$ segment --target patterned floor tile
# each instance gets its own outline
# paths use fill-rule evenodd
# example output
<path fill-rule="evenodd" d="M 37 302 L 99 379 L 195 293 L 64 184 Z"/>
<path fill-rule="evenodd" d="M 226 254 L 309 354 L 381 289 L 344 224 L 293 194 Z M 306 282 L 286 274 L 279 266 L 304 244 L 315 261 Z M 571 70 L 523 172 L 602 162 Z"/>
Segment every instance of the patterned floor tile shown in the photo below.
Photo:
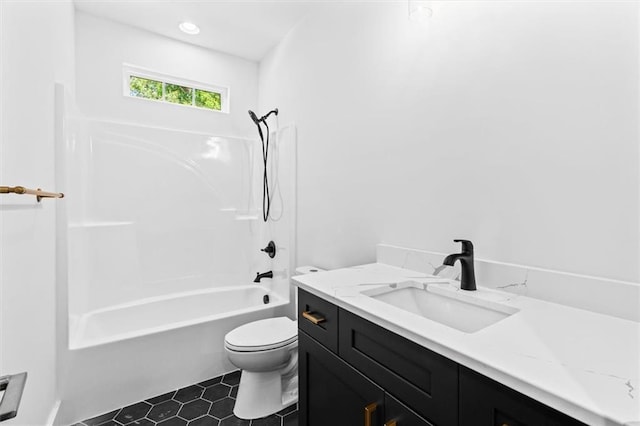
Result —
<path fill-rule="evenodd" d="M 229 396 L 236 399 L 238 391 L 238 386 L 233 386 L 231 390 Z"/>
<path fill-rule="evenodd" d="M 225 384 L 217 384 L 205 389 L 201 398 L 214 402 L 220 399 L 228 397 L 231 389 L 231 387 Z"/>
<path fill-rule="evenodd" d="M 114 420 L 109 420 L 109 421 L 102 423 L 98 426 L 123 426 L 123 424 Z"/>
<path fill-rule="evenodd" d="M 213 378 L 199 383 L 197 384 L 205 388 L 221 382 L 223 376 L 219 376 L 215 378 Z"/>
<path fill-rule="evenodd" d="M 173 399 L 179 402 L 184 403 L 188 402 L 201 396 L 204 388 L 198 385 L 192 385 L 178 390 L 174 396 Z"/>
<path fill-rule="evenodd" d="M 153 405 L 163 402 L 172 398 L 176 392 L 175 390 L 146 400 L 147 403 L 148 402 Z"/>
<path fill-rule="evenodd" d="M 156 424 L 159 426 L 187 426 L 187 421 L 178 417 L 172 417 Z"/>
<path fill-rule="evenodd" d="M 281 426 L 282 422 L 282 418 L 279 416 L 274 414 L 265 418 L 258 419 L 254 420 L 251 421 L 251 426 Z"/>
<path fill-rule="evenodd" d="M 249 420 L 243 420 L 236 417 L 233 413 L 238 386 L 240 379 L 240 371 L 239 370 L 154 397 L 127 406 L 123 408 L 99 415 L 73 425 L 84 426 L 298 426 L 297 403 L 273 415 L 261 419 Z"/>
<path fill-rule="evenodd" d="M 114 420 L 119 422 L 125 424 L 141 419 L 145 417 L 152 407 L 152 405 L 144 401 L 122 408 Z"/>
<path fill-rule="evenodd" d="M 106 422 L 113 419 L 119 412 L 120 410 L 118 409 L 92 418 L 90 419 L 85 420 L 81 423 L 83 423 L 88 426 L 96 426 Z"/>
<path fill-rule="evenodd" d="M 240 380 L 241 373 L 240 369 L 230 373 L 225 374 L 223 377 L 222 382 L 229 385 L 234 386 L 239 384 Z"/>
<path fill-rule="evenodd" d="M 231 416 L 221 420 L 220 425 L 221 426 L 250 426 L 250 421 L 237 418 L 234 414 Z"/>
<path fill-rule="evenodd" d="M 173 400 L 168 400 L 154 406 L 150 411 L 147 416 L 150 420 L 158 422 L 171 418 L 176 416 L 181 406 L 181 404 Z"/>
<path fill-rule="evenodd" d="M 207 415 L 194 420 L 189 422 L 187 426 L 218 426 L 220 422 L 219 420 Z"/>
<path fill-rule="evenodd" d="M 282 426 L 298 426 L 298 412 L 296 411 L 284 417 L 283 420 Z"/>
<path fill-rule="evenodd" d="M 233 409 L 236 401 L 228 397 L 221 400 L 214 402 L 211 407 L 209 414 L 210 415 L 219 419 L 223 419 L 229 416 L 233 413 Z"/>
<path fill-rule="evenodd" d="M 298 406 L 297 403 L 295 404 L 293 404 L 285 408 L 277 413 L 278 415 L 285 416 L 288 414 L 298 410 Z"/>
<path fill-rule="evenodd" d="M 187 420 L 192 420 L 202 416 L 208 414 L 209 410 L 211 406 L 211 402 L 203 399 L 198 398 L 183 405 L 178 414 L 178 416 Z"/>
<path fill-rule="evenodd" d="M 157 424 L 147 418 L 143 418 L 130 423 L 126 424 L 126 426 L 154 426 Z"/>

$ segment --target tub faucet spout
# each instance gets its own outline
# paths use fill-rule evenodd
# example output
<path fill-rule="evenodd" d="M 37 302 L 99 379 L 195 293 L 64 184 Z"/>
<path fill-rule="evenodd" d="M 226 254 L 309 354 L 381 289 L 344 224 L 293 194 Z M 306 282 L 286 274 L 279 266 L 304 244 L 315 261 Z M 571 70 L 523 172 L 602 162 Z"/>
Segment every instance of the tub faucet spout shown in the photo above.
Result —
<path fill-rule="evenodd" d="M 261 273 L 257 273 L 256 277 L 254 280 L 255 283 L 259 283 L 263 278 L 273 278 L 273 272 L 271 271 L 267 271 L 269 272 Z"/>

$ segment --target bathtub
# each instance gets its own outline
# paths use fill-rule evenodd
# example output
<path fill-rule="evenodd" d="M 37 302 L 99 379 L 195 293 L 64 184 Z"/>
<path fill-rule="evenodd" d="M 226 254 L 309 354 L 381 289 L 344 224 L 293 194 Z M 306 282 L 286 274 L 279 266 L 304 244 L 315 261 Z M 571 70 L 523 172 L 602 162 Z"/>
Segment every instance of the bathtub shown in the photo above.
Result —
<path fill-rule="evenodd" d="M 228 360 L 224 351 L 224 335 L 234 328 L 251 321 L 287 314 L 289 301 L 270 291 L 268 287 L 256 284 L 192 291 L 151 298 L 94 311 L 77 319 L 70 333 L 67 370 L 64 375 L 62 402 L 55 424 L 66 425 L 175 389 L 205 380 L 236 369 Z M 269 296 L 269 304 L 262 302 L 265 295 Z"/>
<path fill-rule="evenodd" d="M 198 290 L 150 298 L 93 311 L 75 320 L 70 333 L 70 349 L 75 350 L 162 332 L 252 312 L 258 312 L 284 305 L 286 301 L 263 286 L 249 285 Z M 266 295 L 269 299 L 268 303 L 263 302 Z"/>

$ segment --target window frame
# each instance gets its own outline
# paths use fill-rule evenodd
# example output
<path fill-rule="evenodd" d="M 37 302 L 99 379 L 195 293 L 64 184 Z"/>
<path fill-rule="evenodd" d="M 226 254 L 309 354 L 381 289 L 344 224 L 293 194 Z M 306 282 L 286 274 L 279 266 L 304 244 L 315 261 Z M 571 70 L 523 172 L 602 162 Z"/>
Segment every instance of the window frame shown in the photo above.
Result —
<path fill-rule="evenodd" d="M 124 63 L 122 68 L 123 76 L 123 96 L 129 98 L 147 101 L 158 102 L 169 105 L 175 105 L 183 107 L 190 107 L 199 110 L 228 114 L 230 110 L 230 87 L 221 85 L 210 84 L 178 77 L 133 65 Z M 132 96 L 130 92 L 130 80 L 131 76 L 162 82 L 162 99 L 154 99 Z M 165 99 L 165 88 L 166 84 L 170 84 L 184 86 L 192 89 L 192 104 L 183 104 L 171 102 Z M 218 110 L 203 107 L 199 107 L 195 105 L 196 90 L 219 93 L 221 98 L 220 103 L 222 108 Z"/>

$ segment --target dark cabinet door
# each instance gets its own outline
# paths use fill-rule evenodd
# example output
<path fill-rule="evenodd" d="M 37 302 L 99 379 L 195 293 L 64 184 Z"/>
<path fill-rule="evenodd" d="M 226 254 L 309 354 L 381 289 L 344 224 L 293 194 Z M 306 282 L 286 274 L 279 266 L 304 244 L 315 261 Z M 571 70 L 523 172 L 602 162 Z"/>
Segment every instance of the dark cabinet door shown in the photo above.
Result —
<path fill-rule="evenodd" d="M 433 426 L 433 425 L 387 393 L 385 396 L 385 419 L 384 426 Z"/>
<path fill-rule="evenodd" d="M 299 426 L 383 426 L 384 411 L 384 394 L 383 390 L 303 332 L 299 332 Z"/>
<path fill-rule="evenodd" d="M 584 424 L 503 385 L 464 367 L 460 367 L 460 421 L 459 426 L 585 426 Z"/>
<path fill-rule="evenodd" d="M 339 309 L 339 353 L 340 357 L 385 389 L 390 394 L 397 398 L 421 416 L 436 426 L 458 426 L 458 364 L 442 356 L 350 312 Z"/>

